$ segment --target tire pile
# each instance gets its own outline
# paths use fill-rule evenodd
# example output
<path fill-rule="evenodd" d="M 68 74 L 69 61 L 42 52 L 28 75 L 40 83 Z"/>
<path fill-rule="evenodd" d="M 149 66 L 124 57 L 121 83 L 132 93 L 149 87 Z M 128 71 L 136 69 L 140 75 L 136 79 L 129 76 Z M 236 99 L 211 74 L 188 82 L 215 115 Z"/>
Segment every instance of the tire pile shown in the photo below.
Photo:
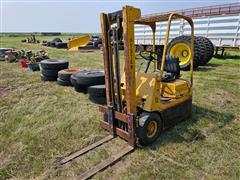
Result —
<path fill-rule="evenodd" d="M 68 69 L 69 64 L 68 61 L 64 60 L 48 59 L 49 60 L 44 60 L 40 62 L 41 79 L 44 81 L 57 81 L 58 77 L 58 72 L 64 69 Z"/>
<path fill-rule="evenodd" d="M 61 42 L 63 41 L 59 38 L 54 38 L 53 40 L 48 42 L 49 41 L 42 41 L 42 45 L 45 46 L 54 47 L 59 48 L 63 49 L 62 48 L 66 49 L 68 47 L 68 43 L 66 42 Z"/>
<path fill-rule="evenodd" d="M 100 71 L 94 71 L 84 70 L 72 75 L 70 80 L 74 87 L 77 92 L 89 93 L 89 99 L 93 102 L 99 104 L 105 104 L 106 102 L 106 95 L 105 91 L 106 89 L 104 83 L 105 85 L 105 81 L 104 72 Z"/>
<path fill-rule="evenodd" d="M 199 36 L 195 36 L 194 39 L 194 53 L 193 66 L 195 70 L 198 66 L 203 66 L 205 65 L 210 61 L 213 56 L 214 52 L 214 46 L 210 40 L 208 38 Z M 191 36 L 187 36 L 183 35 L 184 36 L 179 36 L 171 40 L 169 44 L 168 43 L 167 54 L 173 55 L 173 56 L 177 54 L 171 54 L 171 50 L 175 45 L 180 44 L 186 44 L 189 48 L 191 45 Z M 180 63 L 180 68 L 183 70 L 189 70 L 190 68 L 190 61 L 189 59 L 186 63 L 182 64 Z M 178 58 L 180 58 L 180 62 L 181 62 L 181 57 Z"/>

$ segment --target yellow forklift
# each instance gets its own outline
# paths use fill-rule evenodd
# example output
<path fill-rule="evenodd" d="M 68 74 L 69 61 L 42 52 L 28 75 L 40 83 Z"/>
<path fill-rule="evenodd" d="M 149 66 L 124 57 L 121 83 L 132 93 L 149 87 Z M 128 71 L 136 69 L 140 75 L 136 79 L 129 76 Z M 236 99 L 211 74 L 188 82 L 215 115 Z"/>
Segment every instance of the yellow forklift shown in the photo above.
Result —
<path fill-rule="evenodd" d="M 109 135 L 98 141 L 62 159 L 59 163 L 64 164 L 85 153 L 109 141 L 118 136 L 127 141 L 128 145 L 116 154 L 98 164 L 88 171 L 76 178 L 83 179 L 87 179 L 115 162 L 128 153 L 134 150 L 136 147 L 148 145 L 154 143 L 163 131 L 165 129 L 191 116 L 192 100 L 193 70 L 194 44 L 194 27 L 192 19 L 188 17 L 174 13 L 163 15 L 148 16 L 142 17 L 140 9 L 129 6 L 124 6 L 122 10 L 108 14 L 102 13 L 100 17 L 101 23 L 103 50 L 106 90 L 107 106 L 99 106 L 99 110 L 104 113 L 104 118 L 100 123 L 101 127 L 109 131 Z M 190 63 L 191 63 L 189 80 L 181 78 L 179 63 L 179 57 L 166 55 L 169 37 L 171 22 L 176 19 L 183 19 L 187 21 L 191 27 Z M 140 52 L 140 56 L 147 61 L 147 65 L 143 73 L 136 70 L 136 63 L 134 37 L 134 24 L 148 25 L 152 30 L 153 47 L 151 51 Z M 168 21 L 163 54 L 161 55 L 155 50 L 155 42 L 156 22 Z M 119 52 L 118 46 L 121 38 L 123 38 L 124 46 L 124 69 L 121 75 Z"/>

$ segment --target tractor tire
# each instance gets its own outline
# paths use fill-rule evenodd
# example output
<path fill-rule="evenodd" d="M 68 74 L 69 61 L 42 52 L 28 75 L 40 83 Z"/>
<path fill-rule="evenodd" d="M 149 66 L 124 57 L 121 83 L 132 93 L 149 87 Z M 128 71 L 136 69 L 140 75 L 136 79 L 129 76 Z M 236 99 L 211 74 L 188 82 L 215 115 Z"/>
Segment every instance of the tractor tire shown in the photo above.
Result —
<path fill-rule="evenodd" d="M 67 69 L 69 64 L 69 62 L 65 60 L 64 60 L 48 59 L 46 60 L 42 60 L 40 63 L 40 67 L 43 69 L 52 69 L 54 70 L 59 69 L 57 70 Z"/>
<path fill-rule="evenodd" d="M 41 73 L 43 76 L 56 77 L 57 79 L 58 75 L 58 71 L 60 70 L 56 69 L 41 69 Z"/>
<path fill-rule="evenodd" d="M 57 81 L 57 77 L 47 76 L 45 76 L 41 74 L 41 80 L 44 81 Z"/>
<path fill-rule="evenodd" d="M 211 40 L 205 37 L 200 36 L 197 38 L 199 38 L 202 44 L 204 44 L 204 56 L 202 60 L 200 61 L 200 65 L 203 66 L 207 64 L 212 58 L 214 54 L 214 46 L 212 42 L 210 41 Z"/>
<path fill-rule="evenodd" d="M 172 41 L 168 44 L 167 53 L 169 55 L 174 56 L 178 56 L 180 61 L 180 68 L 183 70 L 189 70 L 190 68 L 190 56 L 191 36 L 187 36 L 183 35 L 184 36 L 179 36 L 171 40 Z M 200 62 L 203 55 L 204 57 L 204 46 L 201 42 L 200 38 L 196 37 L 194 37 L 194 49 L 193 68 L 196 69 L 200 64 Z M 184 54 L 185 52 L 185 56 Z"/>
<path fill-rule="evenodd" d="M 71 86 L 72 85 L 70 81 L 66 81 L 59 78 L 57 78 L 57 83 L 62 86 Z"/>
<path fill-rule="evenodd" d="M 58 72 L 58 78 L 65 81 L 70 81 L 71 75 L 77 73 L 81 71 L 78 69 L 65 69 Z"/>
<path fill-rule="evenodd" d="M 72 75 L 71 77 L 72 79 L 72 77 L 76 79 L 77 83 L 77 84 L 88 87 L 89 86 L 105 84 L 105 80 L 104 73 L 103 71 L 91 71 L 85 70 L 83 71 L 79 71 L 81 72 Z"/>
<path fill-rule="evenodd" d="M 94 85 L 96 86 L 92 86 L 88 87 L 88 93 L 90 96 L 101 97 L 105 97 L 106 99 L 106 86 L 104 85 Z"/>
<path fill-rule="evenodd" d="M 91 96 L 90 97 L 89 95 L 89 100 L 94 103 L 96 104 L 105 105 L 106 105 L 106 97 Z"/>
<path fill-rule="evenodd" d="M 154 143 L 161 134 L 163 129 L 163 124 L 159 114 L 158 114 L 154 112 L 144 112 L 140 114 L 139 122 L 139 126 L 137 129 L 137 135 L 139 139 L 139 143 L 144 146 L 150 145 L 150 144 Z"/>
<path fill-rule="evenodd" d="M 197 36 L 196 38 L 195 36 L 195 43 L 197 44 L 199 52 L 199 57 L 200 55 L 198 62 L 198 66 L 200 66 L 203 61 L 205 57 L 206 51 L 205 44 L 202 42 L 201 37 Z"/>

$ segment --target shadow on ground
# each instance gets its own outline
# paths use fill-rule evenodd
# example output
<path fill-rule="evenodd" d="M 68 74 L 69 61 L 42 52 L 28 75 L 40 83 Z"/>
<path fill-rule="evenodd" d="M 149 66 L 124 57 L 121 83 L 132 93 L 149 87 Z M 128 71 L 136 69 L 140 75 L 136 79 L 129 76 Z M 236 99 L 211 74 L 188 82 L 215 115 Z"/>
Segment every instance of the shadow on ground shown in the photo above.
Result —
<path fill-rule="evenodd" d="M 218 67 L 223 65 L 220 64 L 217 64 L 209 63 L 204 66 L 202 66 L 198 67 L 196 71 L 197 71 L 205 72 L 214 70 Z"/>
<path fill-rule="evenodd" d="M 222 59 L 233 59 L 240 60 L 240 56 L 238 55 L 232 55 L 228 54 L 226 55 L 222 55 L 224 56 L 218 55 L 214 55 L 215 58 Z"/>
<path fill-rule="evenodd" d="M 151 146 L 148 147 L 151 148 L 155 148 L 159 146 L 162 146 L 169 143 L 181 143 L 185 142 L 190 143 L 194 141 L 203 140 L 208 136 L 204 133 L 207 128 L 207 132 L 213 133 L 218 129 L 225 127 L 228 124 L 234 119 L 234 115 L 230 113 L 217 112 L 217 111 L 210 110 L 206 108 L 195 105 L 193 105 L 192 114 L 192 116 L 184 121 L 169 129 L 165 130 L 161 136 L 156 143 L 155 143 Z M 197 125 L 199 120 L 204 120 L 206 123 L 206 125 L 202 124 L 203 125 Z M 215 126 L 208 126 L 209 122 Z"/>

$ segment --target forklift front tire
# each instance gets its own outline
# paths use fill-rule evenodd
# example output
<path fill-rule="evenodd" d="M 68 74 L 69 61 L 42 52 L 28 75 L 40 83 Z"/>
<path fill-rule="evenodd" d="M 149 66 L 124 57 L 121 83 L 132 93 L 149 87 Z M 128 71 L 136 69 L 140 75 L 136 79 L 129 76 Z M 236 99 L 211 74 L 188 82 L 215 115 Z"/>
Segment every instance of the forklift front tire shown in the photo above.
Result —
<path fill-rule="evenodd" d="M 144 146 L 150 145 L 151 144 L 155 142 L 160 135 L 162 131 L 163 127 L 161 118 L 160 118 L 159 114 L 153 112 L 153 113 L 148 112 L 144 112 L 140 114 L 139 122 L 139 126 L 137 129 L 137 135 L 139 139 L 139 143 Z"/>

